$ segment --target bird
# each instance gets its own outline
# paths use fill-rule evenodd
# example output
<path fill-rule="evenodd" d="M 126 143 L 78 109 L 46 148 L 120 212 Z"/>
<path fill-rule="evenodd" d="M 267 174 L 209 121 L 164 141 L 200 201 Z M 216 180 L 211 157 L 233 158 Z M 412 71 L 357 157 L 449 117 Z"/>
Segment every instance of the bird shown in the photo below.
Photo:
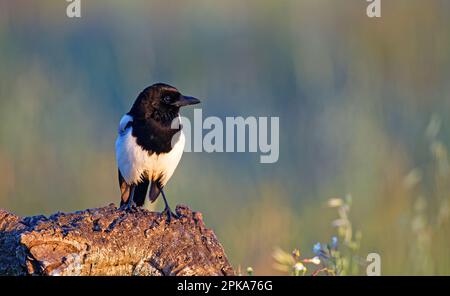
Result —
<path fill-rule="evenodd" d="M 121 194 L 120 209 L 129 211 L 143 206 L 145 202 L 147 193 L 151 203 L 155 202 L 161 193 L 165 204 L 163 213 L 167 215 L 169 221 L 178 215 L 172 212 L 163 189 L 176 169 L 183 154 L 185 143 L 185 136 L 182 130 L 180 114 L 180 108 L 191 105 L 199 104 L 200 100 L 194 97 L 182 95 L 175 87 L 164 83 L 156 83 L 146 88 L 138 95 L 129 112 L 124 115 L 120 120 L 115 147 L 119 184 Z"/>

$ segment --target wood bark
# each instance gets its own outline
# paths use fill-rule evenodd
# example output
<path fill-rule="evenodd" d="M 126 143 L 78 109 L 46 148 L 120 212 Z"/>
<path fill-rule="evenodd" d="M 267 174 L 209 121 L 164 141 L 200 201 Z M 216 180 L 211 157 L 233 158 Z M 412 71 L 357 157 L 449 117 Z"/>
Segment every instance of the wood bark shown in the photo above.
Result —
<path fill-rule="evenodd" d="M 207 229 L 203 222 L 201 213 L 193 212 L 186 206 L 177 206 L 176 213 L 181 217 L 168 223 L 166 217 L 158 213 L 140 209 L 130 212 L 120 210 L 112 204 L 106 207 L 69 213 L 57 213 L 48 217 L 38 216 L 22 218 L 0 209 L 0 275 L 153 275 L 157 276 L 168 275 L 233 275 L 234 271 L 229 263 L 222 247 L 212 230 Z"/>

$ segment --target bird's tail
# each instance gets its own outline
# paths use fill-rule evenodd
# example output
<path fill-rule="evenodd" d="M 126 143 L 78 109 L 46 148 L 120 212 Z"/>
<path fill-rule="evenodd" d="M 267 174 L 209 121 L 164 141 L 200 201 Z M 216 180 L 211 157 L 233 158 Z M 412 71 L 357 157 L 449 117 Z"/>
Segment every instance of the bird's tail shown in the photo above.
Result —
<path fill-rule="evenodd" d="M 159 195 L 161 190 L 161 186 L 159 182 L 159 180 L 155 181 L 152 181 L 149 192 L 149 199 L 151 202 L 151 203 L 155 202 Z"/>
<path fill-rule="evenodd" d="M 118 171 L 118 175 L 119 183 L 121 194 L 121 200 L 120 205 L 122 206 L 127 203 L 129 198 L 131 189 L 129 185 L 127 184 L 120 171 L 119 169 Z"/>

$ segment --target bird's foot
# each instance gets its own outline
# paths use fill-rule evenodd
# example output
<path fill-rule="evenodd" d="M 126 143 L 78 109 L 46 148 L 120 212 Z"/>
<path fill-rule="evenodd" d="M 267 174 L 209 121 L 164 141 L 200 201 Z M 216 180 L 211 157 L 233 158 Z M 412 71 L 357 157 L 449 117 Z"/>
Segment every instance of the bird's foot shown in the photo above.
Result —
<path fill-rule="evenodd" d="M 129 203 L 128 203 L 121 205 L 119 209 L 123 211 L 125 211 L 129 213 L 133 213 L 137 211 L 138 210 L 137 205 L 133 202 Z"/>
<path fill-rule="evenodd" d="M 168 207 L 166 207 L 161 214 L 167 216 L 167 223 L 170 224 L 173 219 L 179 219 L 180 217 L 179 215 L 171 211 L 172 210 Z"/>

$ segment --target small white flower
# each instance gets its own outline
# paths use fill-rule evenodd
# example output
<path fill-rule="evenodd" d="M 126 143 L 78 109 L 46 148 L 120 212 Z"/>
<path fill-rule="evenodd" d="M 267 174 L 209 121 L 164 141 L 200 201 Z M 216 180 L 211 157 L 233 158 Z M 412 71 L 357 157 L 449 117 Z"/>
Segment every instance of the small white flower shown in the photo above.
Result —
<path fill-rule="evenodd" d="M 316 265 L 319 265 L 321 262 L 319 257 L 317 256 L 313 257 L 310 261 L 312 263 Z"/>
<path fill-rule="evenodd" d="M 294 270 L 297 271 L 302 271 L 306 270 L 306 268 L 301 262 L 297 262 L 294 266 Z"/>
<path fill-rule="evenodd" d="M 328 203 L 328 207 L 335 208 L 335 207 L 339 207 L 343 205 L 343 200 L 339 198 L 331 198 L 330 200 L 329 198 L 327 205 Z"/>

